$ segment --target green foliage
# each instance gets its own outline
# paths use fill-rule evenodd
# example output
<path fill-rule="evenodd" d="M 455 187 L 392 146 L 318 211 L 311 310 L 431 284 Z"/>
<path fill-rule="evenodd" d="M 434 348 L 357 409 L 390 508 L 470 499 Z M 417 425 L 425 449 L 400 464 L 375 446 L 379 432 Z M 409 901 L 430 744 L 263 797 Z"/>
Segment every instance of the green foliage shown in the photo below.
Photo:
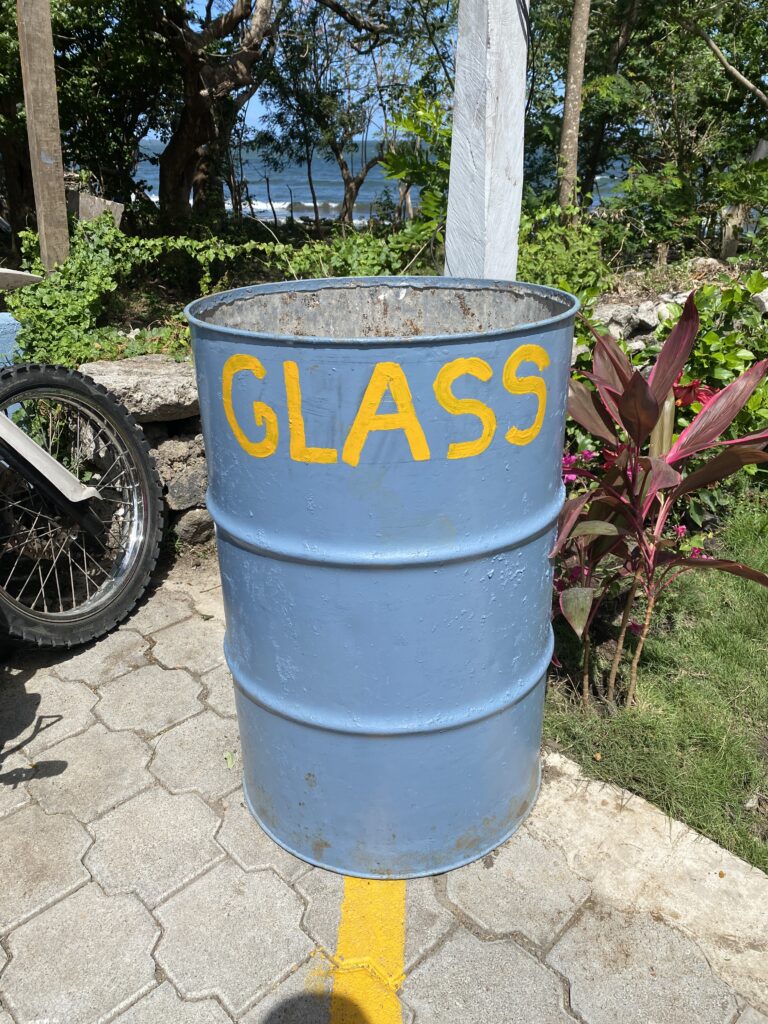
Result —
<path fill-rule="evenodd" d="M 38 284 L 6 294 L 6 305 L 21 324 L 18 340 L 21 358 L 73 366 L 93 359 L 135 355 L 144 352 L 186 353 L 189 346 L 188 331 L 179 310 L 186 299 L 256 279 L 270 279 L 375 275 L 434 272 L 431 260 L 432 231 L 427 223 L 415 222 L 400 232 L 386 233 L 347 231 L 324 241 L 311 241 L 295 246 L 286 242 L 229 242 L 219 238 L 159 237 L 143 239 L 130 236 L 116 228 L 109 213 L 93 221 L 76 223 L 69 260 Z M 31 233 L 24 233 L 26 265 L 30 270 L 43 271 L 36 252 L 37 238 Z M 144 329 L 127 331 L 116 326 L 130 320 L 131 305 L 141 310 L 139 320 L 151 322 Z M 175 295 L 158 304 L 158 293 L 173 287 Z"/>
<path fill-rule="evenodd" d="M 711 573 L 702 587 L 700 579 L 683 577 L 661 600 L 655 629 L 649 634 L 640 671 L 638 707 L 611 716 L 595 705 L 583 711 L 575 707 L 564 678 L 550 679 L 544 727 L 546 738 L 579 762 L 587 774 L 628 789 L 653 802 L 672 818 L 678 819 L 763 870 L 768 870 L 768 820 L 754 796 L 768 792 L 768 761 L 765 756 L 765 724 L 768 719 L 768 687 L 764 684 L 768 665 L 765 629 L 768 613 L 768 591 L 731 575 Z M 746 495 L 734 509 L 719 539 L 718 555 L 742 559 L 768 573 L 768 502 L 763 494 Z M 556 628 L 559 652 L 570 630 Z M 610 640 L 602 653 L 610 661 Z"/>
<path fill-rule="evenodd" d="M 451 144 L 451 129 L 450 112 L 440 100 L 428 97 L 422 90 L 408 96 L 401 113 L 394 118 L 394 126 L 405 137 L 382 157 L 381 162 L 387 177 L 417 186 L 420 190 L 420 214 L 423 219 L 432 223 L 434 231 L 441 237 L 446 215 Z"/>
<path fill-rule="evenodd" d="M 518 279 L 559 287 L 576 294 L 585 304 L 612 285 L 613 275 L 602 256 L 600 232 L 590 218 L 579 218 L 577 210 L 563 211 L 555 201 L 537 202 L 530 195 L 522 212 L 519 239 Z"/>
<path fill-rule="evenodd" d="M 148 0 L 52 0 L 51 13 L 57 71 L 57 89 L 65 162 L 85 169 L 101 191 L 127 202 L 135 188 L 134 174 L 138 141 L 149 131 L 159 131 L 170 114 L 171 96 L 180 85 L 176 61 L 161 33 L 146 30 L 159 13 L 157 4 Z M 0 0 L 0 134 L 18 138 L 23 131 L 23 105 L 16 25 L 16 4 L 11 0 Z"/>
<path fill-rule="evenodd" d="M 273 272 L 281 277 L 298 279 L 349 276 L 365 276 L 434 273 L 434 265 L 431 259 L 433 232 L 430 224 L 416 221 L 401 231 L 381 234 L 371 231 L 348 231 L 327 241 L 311 241 L 297 248 L 282 242 L 268 243 L 261 247 L 262 252 L 273 261 Z"/>
<path fill-rule="evenodd" d="M 700 319 L 700 330 L 680 383 L 685 386 L 693 382 L 718 389 L 732 382 L 757 360 L 768 357 L 768 333 L 763 316 L 752 301 L 752 296 L 768 287 L 768 275 L 755 271 L 733 282 L 705 284 L 697 290 L 695 299 Z M 768 426 L 768 382 L 762 382 L 736 419 L 727 437 L 753 433 Z M 671 302 L 668 317 L 658 328 L 657 336 L 663 343 L 681 313 L 681 307 Z M 694 414 L 700 410 L 701 404 L 695 401 L 690 408 Z"/>
<path fill-rule="evenodd" d="M 95 220 L 76 224 L 68 260 L 38 284 L 7 294 L 5 302 L 22 327 L 17 338 L 22 358 L 73 366 L 93 358 L 109 358 L 122 354 L 137 354 L 138 350 L 180 352 L 188 349 L 188 334 L 179 315 L 170 317 L 167 322 L 129 338 L 114 325 L 122 313 L 121 301 L 125 293 L 136 287 L 150 273 L 161 282 L 187 277 L 196 293 L 210 291 L 228 270 L 244 258 L 258 258 L 264 247 L 258 242 L 224 243 L 216 239 L 197 240 L 185 237 L 135 238 L 122 233 L 108 213 Z M 37 237 L 26 232 L 23 239 L 27 269 L 42 272 L 36 251 Z"/>
<path fill-rule="evenodd" d="M 604 207 L 600 212 L 604 222 L 606 242 L 613 251 L 621 252 L 624 260 L 629 262 L 639 259 L 655 258 L 658 245 L 662 244 L 674 247 L 683 251 L 695 245 L 699 219 L 695 195 L 672 163 L 668 162 L 650 172 L 638 164 L 629 168 L 626 179 L 615 193 L 605 200 Z"/>

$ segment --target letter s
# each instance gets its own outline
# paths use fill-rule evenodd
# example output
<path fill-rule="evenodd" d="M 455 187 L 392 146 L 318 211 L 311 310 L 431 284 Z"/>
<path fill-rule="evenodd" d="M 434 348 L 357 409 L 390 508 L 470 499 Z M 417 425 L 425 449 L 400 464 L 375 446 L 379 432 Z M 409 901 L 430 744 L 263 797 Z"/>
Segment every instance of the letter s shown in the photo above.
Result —
<path fill-rule="evenodd" d="M 478 438 L 468 441 L 451 443 L 448 448 L 447 459 L 459 459 L 474 456 L 484 451 L 492 441 L 496 428 L 496 416 L 492 409 L 480 401 L 472 398 L 456 398 L 452 391 L 452 385 L 461 376 L 470 375 L 484 382 L 491 380 L 493 370 L 486 361 L 476 357 L 458 358 L 442 366 L 434 381 L 433 388 L 438 402 L 445 410 L 453 415 L 472 415 L 478 418 L 482 425 L 482 432 Z"/>
<path fill-rule="evenodd" d="M 533 423 L 528 427 L 523 429 L 513 426 L 506 432 L 506 440 L 511 444 L 522 446 L 529 444 L 540 432 L 546 410 L 547 398 L 546 382 L 541 377 L 533 376 L 519 378 L 517 372 L 523 362 L 533 362 L 541 372 L 550 364 L 548 353 L 541 347 L 533 344 L 526 344 L 518 347 L 508 358 L 503 371 L 503 383 L 506 390 L 515 395 L 535 395 L 538 401 L 537 411 Z"/>

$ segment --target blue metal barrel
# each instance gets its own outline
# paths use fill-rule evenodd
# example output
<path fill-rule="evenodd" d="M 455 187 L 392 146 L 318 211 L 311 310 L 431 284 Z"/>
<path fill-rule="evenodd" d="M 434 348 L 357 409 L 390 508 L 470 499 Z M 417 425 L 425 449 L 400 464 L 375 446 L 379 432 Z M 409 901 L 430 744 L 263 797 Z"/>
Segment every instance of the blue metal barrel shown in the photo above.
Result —
<path fill-rule="evenodd" d="M 200 299 L 189 306 L 209 472 L 208 505 L 216 525 L 227 626 L 225 653 L 235 681 L 246 798 L 254 817 L 279 844 L 309 862 L 350 875 L 375 878 L 410 877 L 442 872 L 480 857 L 514 832 L 537 799 L 545 678 L 552 651 L 550 547 L 563 496 L 561 457 L 576 299 L 566 293 L 525 284 L 440 278 L 358 278 L 259 285 Z"/>

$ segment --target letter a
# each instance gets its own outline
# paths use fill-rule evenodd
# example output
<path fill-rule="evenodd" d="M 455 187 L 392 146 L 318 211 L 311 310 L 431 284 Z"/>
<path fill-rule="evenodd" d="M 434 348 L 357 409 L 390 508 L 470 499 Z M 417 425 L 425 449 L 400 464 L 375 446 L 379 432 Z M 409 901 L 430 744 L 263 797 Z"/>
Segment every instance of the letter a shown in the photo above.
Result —
<path fill-rule="evenodd" d="M 364 446 L 370 432 L 400 430 L 404 432 L 408 441 L 413 459 L 417 461 L 429 460 L 430 452 L 427 441 L 414 409 L 412 397 L 406 376 L 400 365 L 393 362 L 381 362 L 375 366 L 344 446 L 342 454 L 343 461 L 357 467 Z M 378 413 L 382 398 L 389 391 L 397 409 L 395 413 Z"/>

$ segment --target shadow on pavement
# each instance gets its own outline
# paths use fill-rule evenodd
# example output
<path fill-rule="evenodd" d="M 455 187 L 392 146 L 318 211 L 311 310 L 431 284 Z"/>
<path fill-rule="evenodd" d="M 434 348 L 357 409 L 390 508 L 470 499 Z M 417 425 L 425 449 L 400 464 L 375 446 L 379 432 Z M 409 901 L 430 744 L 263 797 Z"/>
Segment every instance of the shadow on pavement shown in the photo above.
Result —
<path fill-rule="evenodd" d="M 375 1024 L 363 1009 L 345 997 L 336 995 L 316 995 L 307 993 L 288 998 L 270 1011 L 260 1024 L 331 1024 L 331 1020 L 336 1024 Z"/>
<path fill-rule="evenodd" d="M 18 664 L 19 647 L 10 643 L 5 645 L 0 658 L 0 785 L 14 787 L 33 778 L 49 777 L 61 774 L 67 767 L 67 761 L 55 760 L 37 762 L 28 767 L 19 766 L 12 768 L 3 765 L 13 754 L 22 754 L 22 747 L 27 745 L 47 729 L 61 720 L 62 716 L 57 714 L 39 715 L 38 710 L 41 700 L 41 694 L 34 691 L 34 685 L 30 682 L 40 666 L 32 656 L 30 665 L 12 672 L 7 669 L 13 651 L 13 662 Z"/>

